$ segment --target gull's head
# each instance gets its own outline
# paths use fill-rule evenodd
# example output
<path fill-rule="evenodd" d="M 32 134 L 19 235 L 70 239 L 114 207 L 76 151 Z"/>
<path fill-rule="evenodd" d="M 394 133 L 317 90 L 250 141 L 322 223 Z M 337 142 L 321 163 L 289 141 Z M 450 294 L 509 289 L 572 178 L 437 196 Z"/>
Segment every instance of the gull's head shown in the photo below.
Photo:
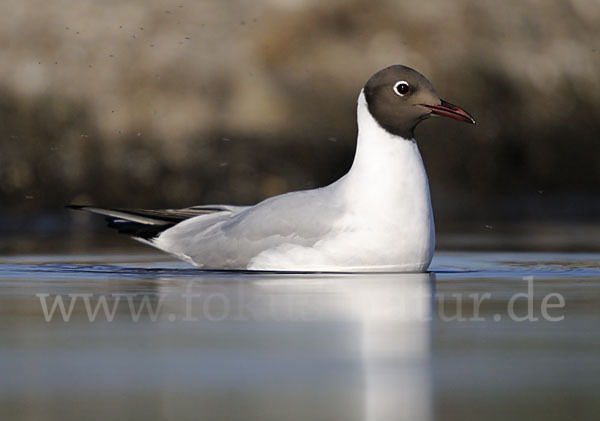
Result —
<path fill-rule="evenodd" d="M 464 110 L 440 98 L 431 84 L 422 74 L 408 67 L 401 65 L 392 65 L 374 74 L 365 85 L 363 91 L 369 112 L 382 128 L 391 133 L 411 140 L 414 136 L 414 129 L 418 123 L 427 118 L 438 115 L 474 124 L 475 122 L 471 115 Z"/>

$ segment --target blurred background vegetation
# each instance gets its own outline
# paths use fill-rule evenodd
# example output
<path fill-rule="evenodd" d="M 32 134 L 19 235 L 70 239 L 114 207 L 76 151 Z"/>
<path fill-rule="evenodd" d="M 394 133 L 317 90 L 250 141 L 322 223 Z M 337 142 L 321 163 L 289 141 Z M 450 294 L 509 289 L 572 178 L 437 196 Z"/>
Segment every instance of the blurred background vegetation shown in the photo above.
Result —
<path fill-rule="evenodd" d="M 64 211 L 63 204 L 78 203 L 128 207 L 177 207 L 213 203 L 251 204 L 277 193 L 326 185 L 345 173 L 353 160 L 356 132 L 355 109 L 358 92 L 371 74 L 389 64 L 402 63 L 421 71 L 430 79 L 442 97 L 470 111 L 478 122 L 472 127 L 447 120 L 430 120 L 416 131 L 430 179 L 436 222 L 440 233 L 486 230 L 501 234 L 515 223 L 530 227 L 546 222 L 554 227 L 551 235 L 567 238 L 600 230 L 600 9 L 597 0 L 455 0 L 451 1 L 183 0 L 53 0 L 4 0 L 0 5 L 0 233 L 6 238 L 15 234 L 56 235 L 100 220 Z"/>

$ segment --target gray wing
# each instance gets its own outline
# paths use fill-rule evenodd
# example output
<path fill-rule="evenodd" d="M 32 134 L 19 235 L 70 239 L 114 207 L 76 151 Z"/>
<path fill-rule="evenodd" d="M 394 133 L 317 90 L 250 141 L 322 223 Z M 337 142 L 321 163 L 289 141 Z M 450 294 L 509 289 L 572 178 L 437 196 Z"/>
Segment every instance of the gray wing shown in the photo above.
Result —
<path fill-rule="evenodd" d="M 330 232 L 341 211 L 342 203 L 336 196 L 326 192 L 327 187 L 321 189 L 293 192 L 268 199 L 252 207 L 236 209 L 232 212 L 221 212 L 196 217 L 182 222 L 163 232 L 153 243 L 157 247 L 192 261 L 199 266 L 207 268 L 244 268 L 251 259 L 263 251 L 285 244 L 310 246 Z"/>

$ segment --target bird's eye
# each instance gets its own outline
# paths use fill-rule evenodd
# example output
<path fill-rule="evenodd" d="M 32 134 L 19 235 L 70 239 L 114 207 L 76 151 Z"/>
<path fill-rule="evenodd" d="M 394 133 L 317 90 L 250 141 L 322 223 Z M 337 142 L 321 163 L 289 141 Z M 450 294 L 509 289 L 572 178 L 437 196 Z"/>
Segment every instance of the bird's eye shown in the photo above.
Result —
<path fill-rule="evenodd" d="M 410 88 L 409 84 L 405 81 L 398 81 L 394 86 L 394 91 L 397 95 L 402 96 L 406 95 L 410 92 Z"/>

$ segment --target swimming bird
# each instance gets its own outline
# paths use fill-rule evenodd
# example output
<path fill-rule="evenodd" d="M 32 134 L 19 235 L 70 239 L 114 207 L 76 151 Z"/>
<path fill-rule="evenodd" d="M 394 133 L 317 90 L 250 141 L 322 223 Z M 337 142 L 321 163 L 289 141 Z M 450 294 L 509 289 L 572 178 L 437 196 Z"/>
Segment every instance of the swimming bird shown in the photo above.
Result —
<path fill-rule="evenodd" d="M 374 74 L 360 91 L 357 107 L 358 136 L 354 161 L 348 173 L 330 185 L 317 189 L 292 192 L 269 198 L 253 206 L 214 205 L 162 210 L 127 209 L 74 205 L 68 206 L 105 215 L 111 227 L 189 262 L 201 269 L 342 272 L 425 272 L 432 259 L 435 246 L 435 231 L 427 176 L 414 135 L 415 127 L 424 120 L 434 116 L 442 116 L 474 124 L 474 119 L 464 110 L 440 98 L 430 82 L 421 73 L 402 65 L 392 65 Z"/>

